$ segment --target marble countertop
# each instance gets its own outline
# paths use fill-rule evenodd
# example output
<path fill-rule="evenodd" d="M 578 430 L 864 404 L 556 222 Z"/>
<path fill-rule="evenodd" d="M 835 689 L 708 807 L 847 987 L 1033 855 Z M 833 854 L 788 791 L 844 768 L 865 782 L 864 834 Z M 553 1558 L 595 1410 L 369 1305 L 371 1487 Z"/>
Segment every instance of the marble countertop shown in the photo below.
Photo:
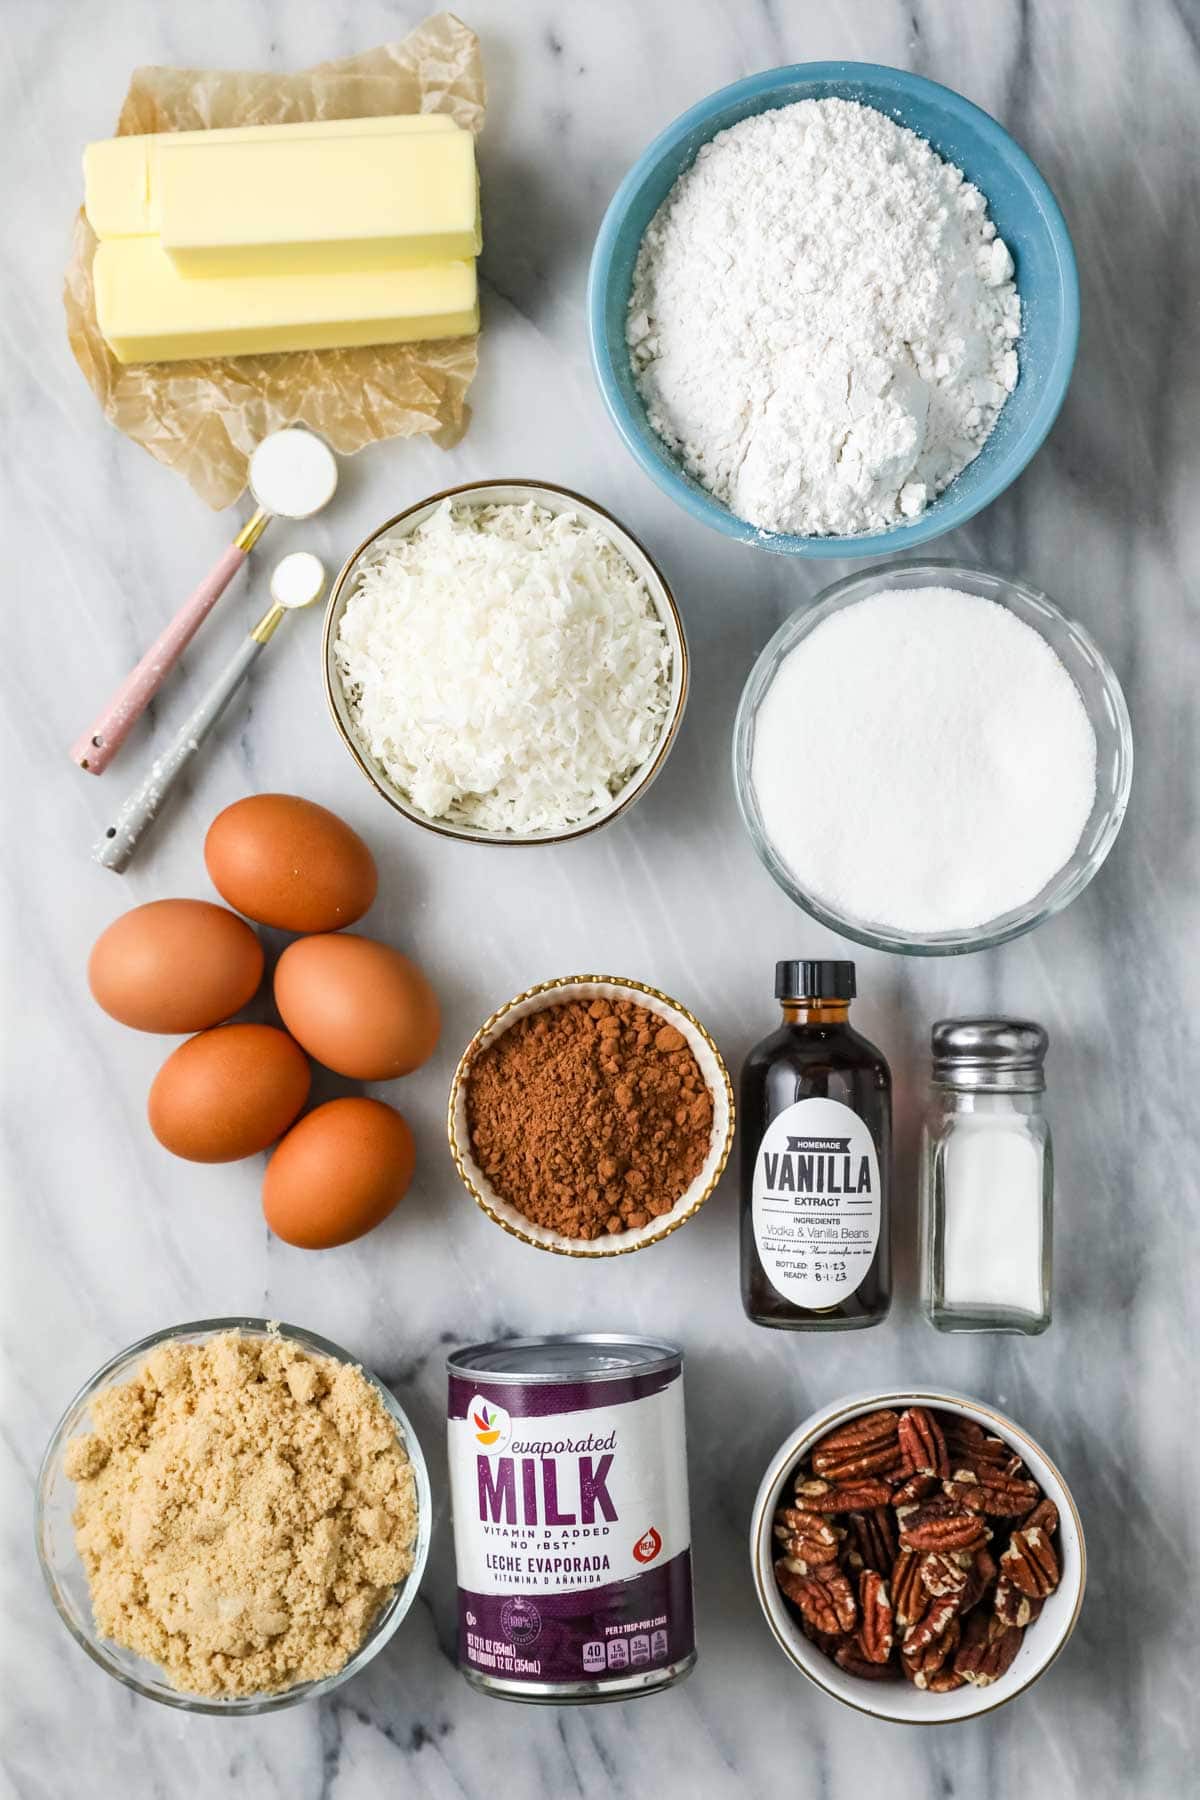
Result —
<path fill-rule="evenodd" d="M 414 0 L 275 6 L 268 0 L 45 0 L 0 19 L 6 184 L 4 686 L 6 835 L 3 1646 L 4 1796 L 438 1797 L 886 1795 L 891 1799 L 1181 1795 L 1195 1766 L 1197 1637 L 1186 1597 L 1195 1515 L 1196 1041 L 1197 420 L 1195 118 L 1200 30 L 1187 2 L 842 0 L 818 7 L 705 0 L 463 2 L 483 40 L 491 104 L 481 155 L 487 194 L 483 355 L 467 437 L 449 454 L 421 441 L 382 444 L 346 465 L 337 505 L 311 527 L 277 527 L 271 553 L 309 546 L 333 563 L 386 514 L 454 481 L 519 474 L 571 484 L 611 508 L 654 550 L 682 600 L 696 679 L 682 738 L 652 794 L 612 830 L 536 856 L 450 845 L 396 823 L 348 762 L 320 699 L 317 617 L 292 622 L 128 878 L 95 868 L 87 851 L 152 741 L 146 724 L 103 784 L 82 778 L 65 753 L 83 721 L 227 540 L 231 525 L 104 422 L 66 347 L 59 296 L 84 142 L 110 131 L 133 65 L 153 62 L 289 69 L 399 36 L 422 15 Z M 497 1232 L 459 1188 L 443 1142 L 444 1091 L 458 1051 L 492 1007 L 538 979 L 597 967 L 652 982 L 698 1011 L 734 1066 L 772 1023 L 775 957 L 848 952 L 795 912 L 758 864 L 736 817 L 727 764 L 732 711 L 751 660 L 785 614 L 849 568 L 749 554 L 690 523 L 639 473 L 606 420 L 588 366 L 583 307 L 588 251 L 609 195 L 642 146 L 685 106 L 729 80 L 778 63 L 834 57 L 897 63 L 951 83 L 1014 130 L 1058 192 L 1076 240 L 1083 289 L 1083 339 L 1072 390 L 1049 443 L 1006 496 L 934 552 L 1028 576 L 1092 629 L 1125 683 L 1138 745 L 1133 806 L 1108 866 L 1072 910 L 1005 950 L 944 962 L 856 955 L 860 1027 L 890 1055 L 899 1097 L 896 1305 L 880 1330 L 826 1339 L 756 1331 L 738 1305 L 734 1183 L 666 1245 L 603 1267 L 553 1261 Z M 424 1439 L 438 1495 L 434 1548 L 419 1604 L 386 1653 L 326 1702 L 258 1721 L 191 1719 L 133 1697 L 89 1663 L 53 1616 L 32 1555 L 29 1500 L 44 1440 L 75 1387 L 116 1349 L 171 1321 L 239 1311 L 297 1321 L 343 1342 L 396 1387 Z M 201 834 L 220 806 L 259 788 L 298 791 L 337 808 L 372 841 L 383 879 L 367 928 L 420 959 L 445 1000 L 443 1048 L 402 1093 L 421 1152 L 415 1186 L 394 1220 L 361 1244 L 316 1257 L 279 1244 L 260 1219 L 258 1163 L 215 1169 L 172 1161 L 144 1128 L 144 1097 L 164 1045 L 114 1026 L 87 999 L 83 970 L 91 940 L 126 905 L 167 894 L 207 895 Z M 767 1637 L 747 1573 L 745 1535 L 757 1479 L 784 1432 L 826 1399 L 893 1380 L 949 1384 L 1006 1407 L 1052 1450 L 1072 1482 L 1088 1531 L 1092 1577 L 1070 1650 L 1020 1703 L 976 1724 L 930 1733 L 868 1722 L 804 1686 Z M 581 1329 L 656 1331 L 686 1348 L 701 1663 L 681 1689 L 628 1706 L 543 1711 L 499 1705 L 470 1691 L 453 1667 L 453 1576 L 441 1437 L 446 1345 L 498 1334 Z M 1032 1014 L 1052 1035 L 1048 1098 L 1059 1154 L 1054 1326 L 1042 1340 L 938 1337 L 919 1317 L 914 1286 L 914 1143 L 930 1021 L 977 1008 Z M 262 570 L 227 598 L 157 707 L 160 734 L 192 706 L 262 599 Z"/>

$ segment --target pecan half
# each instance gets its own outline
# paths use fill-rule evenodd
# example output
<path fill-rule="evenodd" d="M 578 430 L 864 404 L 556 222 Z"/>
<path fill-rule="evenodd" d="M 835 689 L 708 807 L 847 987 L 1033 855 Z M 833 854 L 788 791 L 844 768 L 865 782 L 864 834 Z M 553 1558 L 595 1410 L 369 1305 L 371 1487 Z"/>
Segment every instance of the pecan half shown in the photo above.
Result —
<path fill-rule="evenodd" d="M 1048 1498 L 1043 1497 L 1023 1522 L 1022 1529 L 1027 1530 L 1035 1527 L 1044 1531 L 1051 1538 L 1056 1534 L 1059 1524 L 1058 1511 L 1053 1501 Z"/>
<path fill-rule="evenodd" d="M 930 1474 L 918 1473 L 908 1477 L 893 1490 L 892 1501 L 897 1508 L 918 1503 L 937 1493 L 940 1483 L 938 1477 Z"/>
<path fill-rule="evenodd" d="M 824 1479 L 807 1479 L 798 1482 L 795 1489 L 796 1505 L 800 1510 L 828 1515 L 844 1512 L 863 1512 L 887 1505 L 891 1498 L 891 1491 L 887 1483 L 879 1479 L 867 1477 L 859 1480 L 834 1483 Z"/>
<path fill-rule="evenodd" d="M 897 1544 L 894 1516 L 889 1507 L 879 1507 L 870 1512 L 850 1514 L 847 1524 L 847 1543 L 851 1561 L 856 1554 L 861 1567 L 875 1570 L 884 1577 L 890 1575 L 897 1553 Z"/>
<path fill-rule="evenodd" d="M 853 1592 L 847 1578 L 837 1570 L 831 1568 L 812 1573 L 801 1573 L 788 1567 L 786 1560 L 775 1564 L 776 1581 L 781 1591 L 800 1611 L 804 1619 L 818 1631 L 834 1636 L 851 1632 L 857 1621 L 857 1609 Z"/>
<path fill-rule="evenodd" d="M 945 1437 L 933 1414 L 923 1407 L 909 1408 L 899 1418 L 897 1433 L 906 1471 L 909 1475 L 921 1473 L 945 1477 L 950 1473 Z"/>
<path fill-rule="evenodd" d="M 977 1474 L 972 1471 L 958 1471 L 944 1485 L 944 1493 L 967 1510 L 983 1515 L 1007 1518 L 1022 1518 L 1039 1502 L 1040 1490 L 1033 1481 L 983 1465 Z"/>
<path fill-rule="evenodd" d="M 896 1503 L 895 1508 L 898 1532 L 903 1532 L 909 1520 L 919 1515 L 921 1519 L 927 1520 L 936 1517 L 944 1517 L 959 1510 L 951 1500 L 941 1492 L 930 1495 L 926 1500 L 907 1503 Z"/>
<path fill-rule="evenodd" d="M 997 1564 L 985 1546 L 975 1553 L 965 1586 L 959 1597 L 959 1611 L 962 1616 L 969 1612 L 983 1600 L 997 1579 Z"/>
<path fill-rule="evenodd" d="M 1019 1591 L 1032 1598 L 1044 1598 L 1057 1588 L 1060 1578 L 1059 1564 L 1049 1536 L 1040 1528 L 1035 1526 L 1014 1531 L 1008 1547 L 1001 1556 L 1001 1570 Z"/>
<path fill-rule="evenodd" d="M 968 1468 L 976 1472 L 983 1466 L 1005 1467 L 1012 1459 L 1012 1452 L 1000 1438 L 989 1435 L 975 1421 L 943 1413 L 935 1415 L 943 1430 L 951 1469 L 955 1470 Z"/>
<path fill-rule="evenodd" d="M 894 1643 L 893 1610 L 887 1586 L 879 1573 L 872 1569 L 865 1569 L 860 1576 L 858 1593 L 860 1617 L 858 1640 L 863 1656 L 872 1663 L 887 1663 Z"/>
<path fill-rule="evenodd" d="M 992 1684 L 1010 1667 L 1018 1652 L 1024 1635 L 1022 1630 L 981 1614 L 975 1614 L 967 1623 L 962 1642 L 954 1661 L 954 1670 L 975 1686 L 984 1687 Z"/>
<path fill-rule="evenodd" d="M 923 1690 L 929 1687 L 931 1678 L 939 1672 L 956 1654 L 961 1638 L 961 1624 L 956 1616 L 950 1620 L 944 1632 L 921 1650 L 902 1657 L 902 1664 L 905 1672 L 916 1687 Z"/>
<path fill-rule="evenodd" d="M 804 1565 L 805 1569 L 835 1562 L 844 1532 L 820 1515 L 790 1507 L 780 1509 L 775 1518 L 774 1534 L 784 1547 L 790 1560 Z"/>
<path fill-rule="evenodd" d="M 894 1681 L 898 1676 L 898 1672 L 892 1662 L 881 1663 L 872 1661 L 863 1654 L 858 1638 L 841 1641 L 833 1655 L 834 1662 L 846 1672 L 863 1679 L 878 1681 Z"/>
<path fill-rule="evenodd" d="M 921 1557 L 920 1568 L 921 1579 L 926 1589 L 932 1597 L 939 1598 L 949 1595 L 960 1596 L 967 1585 L 969 1573 L 973 1565 L 973 1558 L 963 1552 L 935 1552 L 927 1552 Z"/>
<path fill-rule="evenodd" d="M 920 1571 L 921 1556 L 911 1550 L 902 1550 L 893 1566 L 890 1587 L 896 1621 L 899 1626 L 906 1629 L 922 1617 L 929 1603 L 928 1591 L 921 1580 Z"/>
<path fill-rule="evenodd" d="M 901 1458 L 897 1435 L 897 1414 L 888 1410 L 882 1410 L 852 1420 L 845 1426 L 821 1439 L 812 1452 L 811 1465 L 816 1475 L 837 1480 L 868 1475 L 897 1466 Z"/>
<path fill-rule="evenodd" d="M 993 1608 L 995 1615 L 1003 1624 L 1021 1628 L 1033 1623 L 1041 1613 L 1044 1603 L 1042 1599 L 1023 1594 L 1012 1582 L 1006 1573 L 997 1580 Z"/>
<path fill-rule="evenodd" d="M 958 1509 L 944 1511 L 935 1500 L 918 1506 L 901 1520 L 900 1543 L 903 1548 L 924 1551 L 976 1550 L 986 1543 L 989 1534 L 980 1517 L 969 1511 Z"/>
<path fill-rule="evenodd" d="M 924 1615 L 906 1631 L 901 1647 L 903 1656 L 914 1659 L 924 1655 L 927 1649 L 949 1629 L 950 1625 L 958 1616 L 957 1597 L 953 1595 L 931 1601 Z"/>

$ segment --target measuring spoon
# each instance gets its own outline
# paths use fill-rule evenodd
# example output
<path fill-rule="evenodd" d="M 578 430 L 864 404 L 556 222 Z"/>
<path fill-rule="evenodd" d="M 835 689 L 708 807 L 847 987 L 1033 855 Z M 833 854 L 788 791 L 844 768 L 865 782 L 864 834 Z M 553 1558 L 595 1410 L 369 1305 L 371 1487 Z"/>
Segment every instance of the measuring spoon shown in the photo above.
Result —
<path fill-rule="evenodd" d="M 217 722 L 287 612 L 309 606 L 321 597 L 327 580 L 323 563 L 310 552 L 296 552 L 284 557 L 274 568 L 270 585 L 272 605 L 254 627 L 244 643 L 181 728 L 167 750 L 154 760 L 142 784 L 123 802 L 115 823 L 93 849 L 93 860 L 117 873 L 124 872 L 145 832 L 153 824 L 165 799 Z"/>
<path fill-rule="evenodd" d="M 248 481 L 257 508 L 202 583 L 198 586 L 128 676 L 100 714 L 71 748 L 72 759 L 87 773 L 102 774 L 132 728 L 274 516 L 297 520 L 310 517 L 328 503 L 336 488 L 339 473 L 335 457 L 323 440 L 302 427 L 289 427 L 264 437 L 250 457 Z"/>

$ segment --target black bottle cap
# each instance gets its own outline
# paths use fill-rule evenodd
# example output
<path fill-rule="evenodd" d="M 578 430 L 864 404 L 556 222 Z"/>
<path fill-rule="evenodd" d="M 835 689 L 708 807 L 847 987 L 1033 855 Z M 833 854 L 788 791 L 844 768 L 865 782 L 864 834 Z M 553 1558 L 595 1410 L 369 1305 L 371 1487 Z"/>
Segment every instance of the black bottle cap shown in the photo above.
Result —
<path fill-rule="evenodd" d="M 851 960 L 782 960 L 776 963 L 775 982 L 775 998 L 792 1000 L 823 999 L 852 1000 L 856 995 L 855 965 Z"/>

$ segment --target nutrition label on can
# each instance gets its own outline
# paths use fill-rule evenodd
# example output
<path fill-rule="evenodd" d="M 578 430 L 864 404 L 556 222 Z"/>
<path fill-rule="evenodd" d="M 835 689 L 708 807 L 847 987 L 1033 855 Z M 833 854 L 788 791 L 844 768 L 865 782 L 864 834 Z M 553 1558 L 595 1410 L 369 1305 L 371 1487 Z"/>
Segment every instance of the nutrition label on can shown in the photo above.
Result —
<path fill-rule="evenodd" d="M 669 1653 L 669 1640 L 665 1617 L 657 1622 L 657 1629 L 648 1630 L 649 1621 L 640 1621 L 619 1628 L 619 1635 L 612 1635 L 605 1641 L 596 1640 L 585 1642 L 582 1649 L 582 1665 L 585 1674 L 599 1675 L 615 1669 L 636 1668 L 667 1661 Z"/>
<path fill-rule="evenodd" d="M 792 1303 L 811 1308 L 829 1307 L 859 1288 L 878 1246 L 881 1211 L 879 1166 L 874 1142 L 863 1120 L 846 1105 L 824 1098 L 808 1098 L 784 1110 L 771 1123 L 761 1141 L 755 1163 L 752 1192 L 753 1227 L 758 1252 L 766 1274 L 778 1292 Z"/>

